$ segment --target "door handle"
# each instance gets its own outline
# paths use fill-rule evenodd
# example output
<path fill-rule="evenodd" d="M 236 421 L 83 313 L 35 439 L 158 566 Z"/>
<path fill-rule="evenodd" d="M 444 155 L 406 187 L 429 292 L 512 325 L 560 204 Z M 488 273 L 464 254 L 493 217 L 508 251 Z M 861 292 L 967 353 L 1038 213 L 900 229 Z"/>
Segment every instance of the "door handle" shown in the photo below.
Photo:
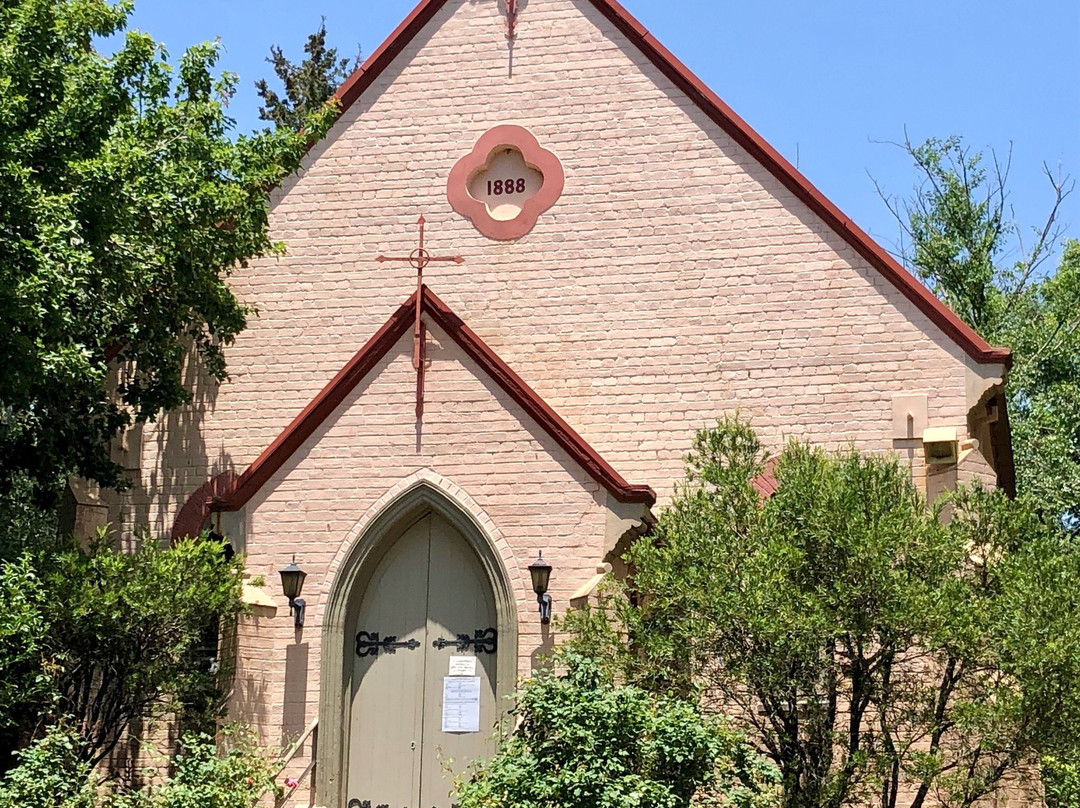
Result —
<path fill-rule="evenodd" d="M 393 654 L 399 649 L 414 650 L 422 644 L 415 638 L 405 641 L 398 641 L 396 635 L 389 635 L 381 639 L 379 632 L 371 632 L 359 631 L 356 638 L 356 652 L 359 657 L 376 656 L 382 651 L 388 654 Z"/>
<path fill-rule="evenodd" d="M 486 629 L 476 629 L 472 638 L 466 633 L 456 635 L 456 639 L 450 640 L 440 637 L 431 643 L 433 647 L 440 650 L 452 645 L 461 653 L 472 647 L 478 653 L 485 653 L 494 654 L 497 650 L 497 631 L 494 627 Z"/>

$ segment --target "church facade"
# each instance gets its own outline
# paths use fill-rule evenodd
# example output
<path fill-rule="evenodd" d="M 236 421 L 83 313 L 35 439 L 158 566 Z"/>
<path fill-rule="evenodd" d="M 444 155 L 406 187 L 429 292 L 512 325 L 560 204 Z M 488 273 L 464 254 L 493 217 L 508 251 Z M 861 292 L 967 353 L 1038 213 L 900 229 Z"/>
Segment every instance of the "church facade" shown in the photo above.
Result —
<path fill-rule="evenodd" d="M 541 558 L 552 568 L 547 593 L 556 615 L 572 607 L 671 497 L 695 432 L 738 410 L 775 452 L 790 438 L 900 456 L 929 496 L 972 476 L 1009 488 L 1013 477 L 1003 390 L 1010 354 L 986 344 L 893 260 L 612 0 L 424 0 L 339 91 L 340 119 L 272 199 L 272 229 L 288 254 L 238 268 L 231 279 L 239 298 L 259 311 L 228 352 L 231 379 L 216 387 L 191 370 L 196 402 L 150 426 L 125 454 L 138 482 L 123 502 L 123 520 L 178 537 L 213 526 L 245 554 L 248 570 L 266 582 L 246 589 L 253 610 L 239 625 L 233 715 L 254 725 L 269 745 L 295 746 L 286 773 L 301 780 L 294 802 L 340 808 L 450 808 L 448 771 L 492 750 L 491 732 L 516 684 L 555 643 L 549 624 L 542 622 L 530 569 Z M 306 574 L 298 602 L 289 604 L 277 574 L 292 563 Z"/>

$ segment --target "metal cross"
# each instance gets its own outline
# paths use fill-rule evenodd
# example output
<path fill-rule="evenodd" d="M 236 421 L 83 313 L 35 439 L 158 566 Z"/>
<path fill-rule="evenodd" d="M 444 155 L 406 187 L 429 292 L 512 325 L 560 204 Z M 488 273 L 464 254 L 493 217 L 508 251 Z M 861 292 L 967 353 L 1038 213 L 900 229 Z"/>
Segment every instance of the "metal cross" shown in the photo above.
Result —
<path fill-rule="evenodd" d="M 421 419 L 423 412 L 425 360 L 425 339 L 422 315 L 423 269 L 432 262 L 451 262 L 457 264 L 464 263 L 465 259 L 460 256 L 434 256 L 424 247 L 424 236 L 425 218 L 421 215 L 418 221 L 419 229 L 419 247 L 408 256 L 391 256 L 379 255 L 375 260 L 381 263 L 392 261 L 407 262 L 417 270 L 417 280 L 415 304 L 413 365 L 417 372 L 416 405 L 416 417 Z"/>

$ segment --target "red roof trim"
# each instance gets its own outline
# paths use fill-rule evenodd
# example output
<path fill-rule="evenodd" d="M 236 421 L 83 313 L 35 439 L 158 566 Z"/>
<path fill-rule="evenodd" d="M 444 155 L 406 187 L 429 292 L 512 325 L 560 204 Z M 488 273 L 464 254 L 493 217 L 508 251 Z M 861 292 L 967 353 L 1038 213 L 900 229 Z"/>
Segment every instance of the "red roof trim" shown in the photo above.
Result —
<path fill-rule="evenodd" d="M 183 538 L 200 534 L 209 515 L 214 509 L 214 503 L 223 495 L 231 491 L 236 481 L 236 475 L 230 470 L 218 475 L 198 488 L 188 499 L 178 513 L 171 532 L 171 540 L 174 544 Z"/>
<path fill-rule="evenodd" d="M 867 234 L 845 215 L 640 24 L 617 0 L 589 0 L 595 7 L 650 59 L 652 63 L 718 125 L 824 221 L 861 256 L 876 269 L 977 363 L 1011 366 L 1012 356 L 1009 349 L 991 346 L 906 270 Z M 341 106 L 340 115 L 376 80 L 379 75 L 445 4 L 447 0 L 423 0 L 370 58 L 348 78 L 335 95 Z"/>
<path fill-rule="evenodd" d="M 977 362 L 1011 364 L 1011 353 L 1008 349 L 992 347 L 905 269 L 841 211 L 655 38 L 615 0 L 591 0 L 594 6 L 646 54 L 649 58 L 671 81 L 691 98 L 707 115 L 763 165 L 783 184 L 831 227 Z"/>
<path fill-rule="evenodd" d="M 433 293 L 423 287 L 423 310 L 517 403 L 583 468 L 620 502 L 654 504 L 657 496 L 648 486 L 629 484 L 579 435 Z M 236 510 L 244 506 L 270 478 L 315 431 L 409 329 L 413 320 L 415 292 L 235 482 L 230 492 L 215 503 L 214 510 Z"/>
<path fill-rule="evenodd" d="M 333 96 L 340 104 L 339 118 L 378 77 L 381 73 L 445 4 L 447 0 L 422 0 L 370 57 L 346 79 Z"/>

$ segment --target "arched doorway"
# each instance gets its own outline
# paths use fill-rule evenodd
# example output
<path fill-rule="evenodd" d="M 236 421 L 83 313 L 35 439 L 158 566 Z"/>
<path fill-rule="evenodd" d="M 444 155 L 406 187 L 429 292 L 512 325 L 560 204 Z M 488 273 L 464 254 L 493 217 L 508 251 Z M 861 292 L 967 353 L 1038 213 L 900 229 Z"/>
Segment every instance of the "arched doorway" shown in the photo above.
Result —
<path fill-rule="evenodd" d="M 472 519 L 429 485 L 421 484 L 390 506 L 359 539 L 332 588 L 325 629 L 316 801 L 337 808 L 451 808 L 452 777 L 474 760 L 494 752 L 496 726 L 504 716 L 515 673 L 516 631 L 511 592 L 497 554 Z"/>

